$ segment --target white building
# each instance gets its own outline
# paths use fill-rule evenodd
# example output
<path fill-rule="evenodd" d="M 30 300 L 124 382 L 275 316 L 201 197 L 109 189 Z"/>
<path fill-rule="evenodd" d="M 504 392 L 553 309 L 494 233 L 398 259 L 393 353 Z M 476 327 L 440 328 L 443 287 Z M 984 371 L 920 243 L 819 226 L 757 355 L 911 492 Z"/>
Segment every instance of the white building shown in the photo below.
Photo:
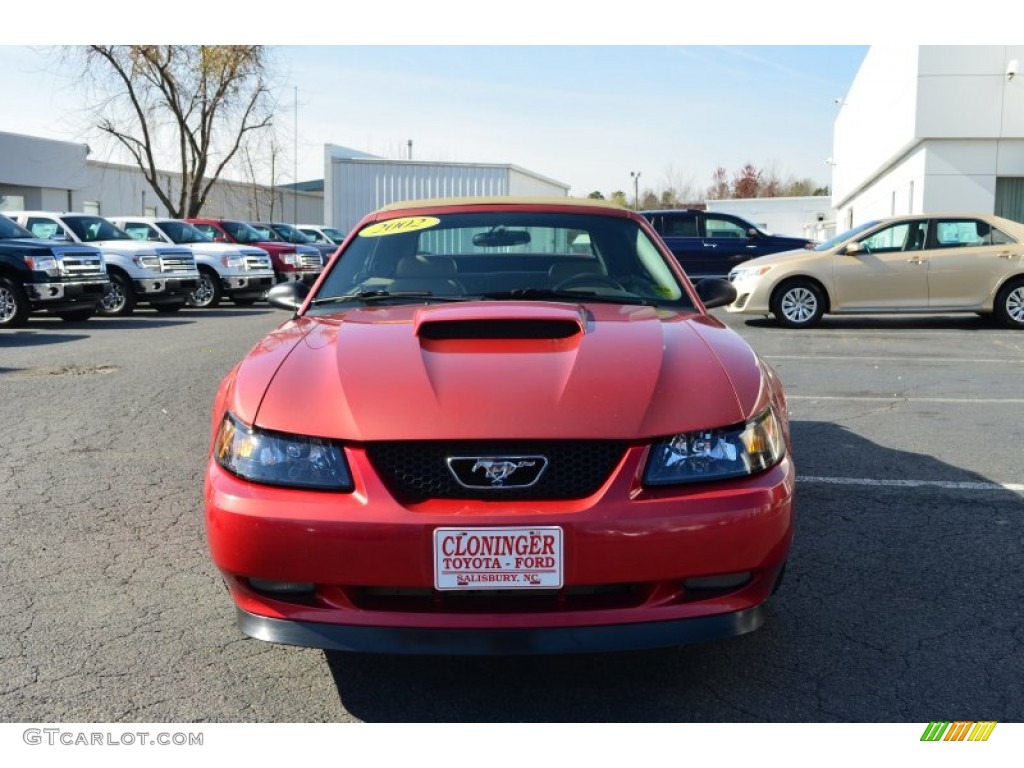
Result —
<path fill-rule="evenodd" d="M 0 132 L 0 211 L 33 210 L 50 210 L 88 213 L 103 216 L 126 215 L 168 216 L 168 209 L 158 198 L 137 167 L 90 160 L 88 145 Z M 250 220 L 275 219 L 319 220 L 323 212 L 323 194 L 306 193 L 283 187 L 274 187 L 221 180 L 212 187 L 202 215 Z M 162 186 L 177 193 L 180 188 L 179 175 L 167 172 Z"/>
<path fill-rule="evenodd" d="M 761 229 L 770 233 L 823 241 L 835 235 L 835 221 L 832 211 L 831 198 L 827 196 L 790 197 L 727 199 L 707 200 L 706 205 L 707 210 L 734 214 L 750 222 Z"/>
<path fill-rule="evenodd" d="M 1024 222 L 1024 74 L 1019 70 L 1024 59 L 1024 46 L 872 46 L 842 104 L 834 126 L 832 198 L 839 230 L 876 218 L 910 213 L 987 212 Z"/>

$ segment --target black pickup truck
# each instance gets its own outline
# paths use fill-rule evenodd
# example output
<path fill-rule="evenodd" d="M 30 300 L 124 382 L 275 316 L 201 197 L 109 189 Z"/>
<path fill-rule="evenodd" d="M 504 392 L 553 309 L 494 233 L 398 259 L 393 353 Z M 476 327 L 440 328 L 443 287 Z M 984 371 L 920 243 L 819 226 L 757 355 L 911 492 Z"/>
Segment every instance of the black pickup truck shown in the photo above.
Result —
<path fill-rule="evenodd" d="M 32 311 L 46 311 L 69 321 L 84 321 L 93 315 L 110 286 L 102 251 L 91 246 L 34 239 L 32 234 L 4 215 L 0 215 L 0 329 L 23 326 Z"/>

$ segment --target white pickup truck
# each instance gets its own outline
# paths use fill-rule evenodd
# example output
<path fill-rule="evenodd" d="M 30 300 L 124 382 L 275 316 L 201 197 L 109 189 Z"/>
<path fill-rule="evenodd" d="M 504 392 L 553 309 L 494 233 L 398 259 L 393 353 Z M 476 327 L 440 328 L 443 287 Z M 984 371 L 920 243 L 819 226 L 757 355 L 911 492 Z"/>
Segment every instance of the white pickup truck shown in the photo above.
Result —
<path fill-rule="evenodd" d="M 253 246 L 219 243 L 187 222 L 178 219 L 131 216 L 113 216 L 108 219 L 133 238 L 144 242 L 179 245 L 189 248 L 194 256 L 199 274 L 199 285 L 187 300 L 190 306 L 198 308 L 215 308 L 224 296 L 230 298 L 234 304 L 242 306 L 254 303 L 276 282 L 270 256 L 265 250 Z"/>
<path fill-rule="evenodd" d="M 90 214 L 37 211 L 7 212 L 9 217 L 30 231 L 36 238 L 68 241 L 96 246 L 103 252 L 112 288 L 102 299 L 98 309 L 100 315 L 117 316 L 131 315 L 138 303 L 147 303 L 159 312 L 174 312 L 184 306 L 190 294 L 199 287 L 199 274 L 191 251 L 181 246 L 156 246 L 135 240 L 104 218 Z"/>

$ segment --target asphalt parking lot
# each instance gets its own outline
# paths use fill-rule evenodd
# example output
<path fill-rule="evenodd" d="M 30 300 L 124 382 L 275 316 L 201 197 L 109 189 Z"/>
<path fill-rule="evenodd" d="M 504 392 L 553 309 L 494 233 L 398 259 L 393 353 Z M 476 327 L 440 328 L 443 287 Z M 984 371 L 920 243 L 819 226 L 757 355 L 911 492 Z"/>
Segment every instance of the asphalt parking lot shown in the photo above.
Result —
<path fill-rule="evenodd" d="M 0 719 L 9 722 L 367 721 L 372 722 L 775 722 L 921 722 L 942 719 L 1024 721 L 1024 625 L 1020 614 L 1024 584 L 1024 455 L 1020 430 L 1024 421 L 1024 334 L 994 327 L 973 316 L 826 318 L 816 330 L 792 331 L 715 311 L 779 371 L 789 396 L 798 475 L 796 537 L 784 583 L 761 630 L 729 641 L 650 652 L 549 658 L 470 659 L 357 656 L 272 645 L 244 638 L 234 627 L 233 606 L 205 552 L 200 499 L 211 403 L 219 379 L 284 313 L 264 307 L 229 307 L 167 316 L 144 310 L 132 317 L 75 324 L 35 317 L 25 329 L 0 332 L 0 418 L 5 460 L 0 466 L 0 554 L 6 595 L 0 606 Z"/>

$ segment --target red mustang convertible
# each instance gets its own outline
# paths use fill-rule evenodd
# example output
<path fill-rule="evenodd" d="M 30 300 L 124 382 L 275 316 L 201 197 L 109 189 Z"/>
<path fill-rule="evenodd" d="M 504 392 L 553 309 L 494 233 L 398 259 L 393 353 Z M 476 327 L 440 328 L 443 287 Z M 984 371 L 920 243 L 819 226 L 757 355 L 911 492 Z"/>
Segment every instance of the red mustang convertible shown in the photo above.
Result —
<path fill-rule="evenodd" d="M 354 229 L 314 286 L 297 281 L 273 287 L 267 299 L 293 316 L 256 345 L 227 375 L 216 396 L 205 490 L 206 524 L 212 558 L 226 579 L 243 633 L 267 641 L 328 649 L 409 654 L 539 654 L 653 648 L 737 635 L 759 628 L 785 565 L 792 537 L 794 477 L 786 402 L 777 376 L 743 340 L 705 311 L 735 299 L 732 285 L 715 279 L 692 285 L 648 222 L 640 215 L 597 200 L 478 198 L 402 203 L 371 213 Z"/>

